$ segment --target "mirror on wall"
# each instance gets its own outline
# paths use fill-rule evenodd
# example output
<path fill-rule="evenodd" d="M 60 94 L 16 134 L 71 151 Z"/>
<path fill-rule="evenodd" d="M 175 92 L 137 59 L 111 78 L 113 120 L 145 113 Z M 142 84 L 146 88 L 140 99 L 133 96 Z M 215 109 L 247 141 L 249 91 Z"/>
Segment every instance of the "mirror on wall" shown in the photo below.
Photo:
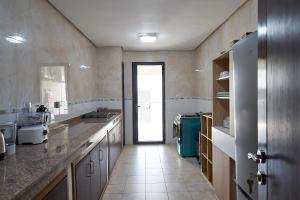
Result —
<path fill-rule="evenodd" d="M 67 93 L 66 66 L 62 65 L 55 65 L 53 66 L 42 66 L 41 69 L 41 74 L 40 95 L 41 103 L 47 107 L 49 111 L 55 115 L 59 115 L 68 114 L 68 103 L 67 98 L 68 100 Z"/>

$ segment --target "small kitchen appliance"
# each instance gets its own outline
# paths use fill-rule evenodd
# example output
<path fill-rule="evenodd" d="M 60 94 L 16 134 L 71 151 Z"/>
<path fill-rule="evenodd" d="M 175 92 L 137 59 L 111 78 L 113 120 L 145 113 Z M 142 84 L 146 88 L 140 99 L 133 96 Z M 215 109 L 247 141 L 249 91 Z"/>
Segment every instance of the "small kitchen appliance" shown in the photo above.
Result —
<path fill-rule="evenodd" d="M 18 144 L 38 144 L 42 143 L 48 139 L 48 134 L 49 130 L 48 126 L 50 122 L 50 118 L 51 114 L 48 112 L 35 112 L 31 113 L 22 113 L 20 121 L 20 127 L 18 131 Z"/>
<path fill-rule="evenodd" d="M 15 122 L 9 121 L 11 122 L 5 122 L 7 123 L 0 124 L 0 129 L 1 133 L 0 134 L 3 135 L 5 144 L 5 150 L 6 154 L 11 155 L 15 153 L 16 149 L 16 136 L 17 126 Z"/>
<path fill-rule="evenodd" d="M 177 137 L 177 150 L 179 154 L 183 157 L 198 157 L 199 153 L 199 134 L 201 123 L 200 117 L 200 113 L 188 113 L 184 114 L 178 114 L 173 124 L 173 137 Z"/>
<path fill-rule="evenodd" d="M 2 131 L 0 131 L 0 160 L 3 160 L 5 155 L 5 144 L 4 135 Z"/>
<path fill-rule="evenodd" d="M 48 139 L 48 132 L 42 124 L 38 125 L 28 126 L 23 127 L 18 130 L 18 143 L 21 144 L 38 144 L 42 143 L 46 140 Z"/>

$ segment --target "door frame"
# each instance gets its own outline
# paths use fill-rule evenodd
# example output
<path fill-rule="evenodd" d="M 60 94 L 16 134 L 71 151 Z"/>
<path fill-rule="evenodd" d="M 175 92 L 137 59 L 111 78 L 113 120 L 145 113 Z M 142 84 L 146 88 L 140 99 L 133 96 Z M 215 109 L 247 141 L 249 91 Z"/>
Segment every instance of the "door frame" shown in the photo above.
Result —
<path fill-rule="evenodd" d="M 122 131 L 123 139 L 122 137 L 123 142 L 122 142 L 124 147 L 126 139 L 125 130 L 125 110 L 126 112 L 125 107 L 125 65 L 123 61 L 122 63 Z"/>
<path fill-rule="evenodd" d="M 133 95 L 132 103 L 133 123 L 133 144 L 165 144 L 165 117 L 165 63 L 163 62 L 132 62 L 132 97 Z M 163 129 L 162 131 L 163 137 L 163 141 L 143 142 L 139 142 L 138 139 L 138 113 L 137 104 L 138 100 L 137 81 L 137 67 L 140 65 L 158 65 L 162 66 L 162 116 L 162 125 Z"/>
<path fill-rule="evenodd" d="M 258 5 L 258 149 L 267 152 L 267 29 L 267 0 L 259 0 Z M 267 185 L 261 186 L 263 185 L 258 185 L 258 200 L 265 200 L 268 198 L 267 191 Z M 268 163 L 264 163 L 262 164 L 258 164 L 258 171 L 262 171 L 268 174 Z"/>

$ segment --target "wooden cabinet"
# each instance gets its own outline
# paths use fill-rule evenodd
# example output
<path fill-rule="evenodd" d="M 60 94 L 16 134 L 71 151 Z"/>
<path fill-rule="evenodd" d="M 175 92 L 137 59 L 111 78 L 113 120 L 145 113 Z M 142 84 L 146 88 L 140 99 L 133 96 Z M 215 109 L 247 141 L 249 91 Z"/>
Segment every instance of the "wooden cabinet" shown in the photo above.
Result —
<path fill-rule="evenodd" d="M 77 164 L 75 168 L 76 180 L 76 200 L 83 200 L 87 199 L 96 200 L 100 199 L 100 197 L 104 189 L 107 182 L 107 151 L 108 147 L 107 142 L 107 136 L 105 136 L 98 145 L 94 147 L 92 151 L 88 154 Z"/>
<path fill-rule="evenodd" d="M 212 119 L 213 121 L 211 114 L 205 114 L 207 115 L 202 115 L 201 120 L 201 132 L 200 136 L 201 146 L 201 160 L 202 172 L 206 177 L 209 181 L 211 184 L 213 181 L 213 177 L 212 179 L 213 173 L 213 167 L 212 169 L 213 164 L 212 157 L 213 157 L 212 152 Z"/>
<path fill-rule="evenodd" d="M 233 160 L 235 157 L 235 146 L 234 115 L 234 103 L 233 99 L 234 95 L 234 88 L 233 83 L 234 77 L 233 68 L 234 70 L 233 54 L 232 50 L 225 52 L 213 61 L 213 115 L 212 131 L 211 134 L 212 143 L 207 145 L 212 145 L 212 164 L 213 166 L 212 181 L 217 195 L 220 200 L 236 200 L 236 188 L 234 180 L 235 178 L 235 161 Z"/>
<path fill-rule="evenodd" d="M 42 190 L 34 199 L 35 200 L 68 200 L 68 184 L 67 179 L 66 170 L 65 170 L 61 173 Z"/>
<path fill-rule="evenodd" d="M 122 130 L 121 121 L 115 125 L 113 129 L 110 130 L 108 134 L 109 146 L 109 173 L 110 175 L 120 154 L 122 149 Z"/>
<path fill-rule="evenodd" d="M 234 180 L 235 178 L 235 163 L 233 159 L 232 159 L 221 150 L 213 144 L 213 185 L 215 189 L 217 195 L 220 200 L 235 200 L 236 198 L 236 193 Z"/>

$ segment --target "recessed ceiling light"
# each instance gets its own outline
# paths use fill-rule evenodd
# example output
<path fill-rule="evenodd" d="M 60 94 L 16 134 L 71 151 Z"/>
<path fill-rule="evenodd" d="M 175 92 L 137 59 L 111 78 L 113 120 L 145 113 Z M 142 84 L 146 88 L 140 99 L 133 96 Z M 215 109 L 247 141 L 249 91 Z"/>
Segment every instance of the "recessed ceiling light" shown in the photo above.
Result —
<path fill-rule="evenodd" d="M 155 33 L 141 33 L 139 34 L 138 35 L 139 39 L 144 43 L 152 43 L 156 41 L 157 39 L 157 34 Z"/>
<path fill-rule="evenodd" d="M 6 36 L 6 40 L 12 43 L 19 44 L 26 42 L 26 39 L 18 34 L 11 34 L 13 35 L 8 35 Z"/>
<path fill-rule="evenodd" d="M 89 69 L 90 67 L 85 65 L 81 65 L 80 68 L 80 69 L 85 70 L 85 69 Z"/>

